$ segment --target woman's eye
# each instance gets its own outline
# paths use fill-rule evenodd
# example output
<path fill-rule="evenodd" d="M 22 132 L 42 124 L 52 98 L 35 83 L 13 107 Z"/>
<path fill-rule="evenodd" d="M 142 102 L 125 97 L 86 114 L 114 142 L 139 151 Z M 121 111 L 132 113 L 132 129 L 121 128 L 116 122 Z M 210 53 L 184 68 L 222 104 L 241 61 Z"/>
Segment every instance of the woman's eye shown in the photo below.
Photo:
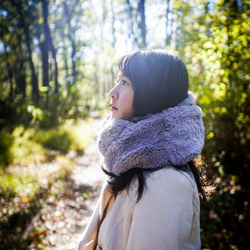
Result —
<path fill-rule="evenodd" d="M 120 79 L 116 80 L 116 84 L 118 84 L 122 83 L 122 85 L 128 85 L 128 82 L 125 80 L 118 80 Z"/>
<path fill-rule="evenodd" d="M 125 80 L 123 80 L 117 79 L 116 81 L 116 85 L 120 84 L 123 85 L 129 85 L 129 82 Z"/>

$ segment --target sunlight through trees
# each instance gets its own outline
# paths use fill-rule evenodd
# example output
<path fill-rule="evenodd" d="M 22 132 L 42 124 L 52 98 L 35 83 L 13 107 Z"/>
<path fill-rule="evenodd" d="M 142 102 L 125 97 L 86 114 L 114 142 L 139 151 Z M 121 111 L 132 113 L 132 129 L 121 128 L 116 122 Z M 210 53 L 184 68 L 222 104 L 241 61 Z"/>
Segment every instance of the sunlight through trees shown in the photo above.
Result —
<path fill-rule="evenodd" d="M 122 55 L 140 48 L 165 48 L 180 56 L 185 63 L 189 72 L 190 88 L 196 95 L 199 103 L 203 110 L 206 129 L 206 140 L 202 159 L 208 167 L 208 174 L 213 177 L 218 189 L 216 196 L 210 201 L 203 217 L 205 221 L 212 220 L 211 226 L 204 226 L 203 248 L 212 249 L 244 249 L 245 237 L 249 231 L 243 226 L 241 231 L 235 235 L 239 225 L 249 223 L 248 203 L 250 184 L 250 102 L 250 13 L 249 2 L 245 0 L 219 0 L 215 1 L 203 0 L 146 0 L 66 0 L 62 1 L 36 0 L 2 0 L 0 4 L 0 146 L 1 153 L 0 160 L 1 166 L 13 162 L 13 156 L 10 151 L 14 140 L 12 132 L 19 126 L 26 128 L 47 129 L 56 128 L 68 122 L 74 123 L 79 119 L 88 117 L 90 111 L 97 111 L 99 115 L 106 114 L 109 100 L 108 91 L 114 84 L 118 70 L 117 63 Z M 211 231 L 222 231 L 216 234 Z M 244 204 L 237 207 L 236 203 Z M 216 240 L 222 243 L 216 245 Z"/>

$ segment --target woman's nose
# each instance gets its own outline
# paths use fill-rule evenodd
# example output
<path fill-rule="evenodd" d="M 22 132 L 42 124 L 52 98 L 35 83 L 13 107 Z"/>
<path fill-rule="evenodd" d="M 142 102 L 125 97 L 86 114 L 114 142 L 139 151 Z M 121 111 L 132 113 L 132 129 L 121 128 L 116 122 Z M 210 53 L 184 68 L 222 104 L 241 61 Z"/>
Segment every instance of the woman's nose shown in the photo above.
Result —
<path fill-rule="evenodd" d="M 119 95 L 118 90 L 117 92 L 116 87 L 115 87 L 112 89 L 111 90 L 109 94 L 112 99 L 117 99 Z"/>

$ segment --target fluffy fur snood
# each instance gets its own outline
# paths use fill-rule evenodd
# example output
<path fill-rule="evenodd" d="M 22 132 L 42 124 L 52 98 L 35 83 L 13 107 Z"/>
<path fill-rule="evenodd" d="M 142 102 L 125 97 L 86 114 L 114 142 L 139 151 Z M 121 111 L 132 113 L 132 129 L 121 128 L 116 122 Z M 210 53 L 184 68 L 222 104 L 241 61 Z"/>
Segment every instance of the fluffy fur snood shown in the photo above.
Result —
<path fill-rule="evenodd" d="M 154 114 L 150 114 L 142 118 L 133 118 L 131 121 L 111 118 L 111 115 L 107 116 L 101 128 L 101 132 L 98 138 L 98 147 L 104 157 L 104 169 L 118 176 L 122 173 L 127 171 L 132 168 L 158 168 L 164 166 L 180 166 L 185 164 L 189 161 L 193 159 L 201 153 L 204 143 L 204 127 L 202 117 L 202 112 L 200 108 L 194 104 L 196 99 L 192 92 L 189 92 L 187 98 L 181 103 L 174 107 L 167 109 L 160 113 Z"/>

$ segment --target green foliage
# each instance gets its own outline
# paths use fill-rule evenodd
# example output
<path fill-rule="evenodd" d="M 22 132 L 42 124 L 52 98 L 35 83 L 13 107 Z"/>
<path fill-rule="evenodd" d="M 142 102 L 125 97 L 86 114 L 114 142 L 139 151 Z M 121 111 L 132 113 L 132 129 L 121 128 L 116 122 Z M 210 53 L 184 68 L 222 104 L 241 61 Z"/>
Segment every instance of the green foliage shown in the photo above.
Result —
<path fill-rule="evenodd" d="M 7 210 L 5 209 L 4 209 L 1 217 L 0 218 L 0 242 L 1 244 L 0 249 L 3 250 L 7 248 L 12 249 L 29 249 L 30 241 L 29 239 L 24 239 L 23 237 L 19 237 L 22 233 L 25 228 L 35 214 L 40 208 L 40 204 L 36 202 L 33 202 L 28 205 L 22 205 L 22 209 L 18 211 L 14 212 L 9 215 Z"/>
<path fill-rule="evenodd" d="M 204 249 L 249 249 L 249 243 L 249 194 L 250 184 L 249 180 L 250 150 L 250 117 L 250 99 L 249 70 L 250 66 L 249 29 L 249 7 L 246 1 L 222 1 L 215 2 L 200 0 L 195 4 L 187 3 L 186 14 L 178 13 L 178 20 L 182 20 L 178 27 L 179 33 L 177 48 L 188 69 L 190 78 L 190 87 L 197 94 L 198 104 L 203 108 L 206 133 L 205 147 L 202 154 L 208 166 L 208 175 L 214 178 L 217 185 L 217 191 L 209 202 L 207 207 L 201 211 L 202 243 Z"/>
<path fill-rule="evenodd" d="M 183 32 L 180 38 L 180 51 L 190 73 L 190 81 L 191 87 L 198 96 L 198 101 L 205 115 L 204 119 L 206 127 L 206 141 L 203 153 L 208 164 L 214 172 L 213 175 L 218 175 L 217 166 L 221 166 L 226 173 L 239 176 L 239 180 L 242 186 L 250 188 L 249 182 L 245 177 L 249 175 L 249 171 L 247 167 L 250 163 L 250 145 L 249 134 L 250 120 L 249 116 L 250 112 L 250 91 L 249 84 L 250 50 L 248 45 L 249 41 L 249 30 L 247 27 L 249 24 L 249 14 L 246 2 L 242 1 L 221 1 L 217 4 L 213 4 L 206 1 L 199 1 L 198 7 L 190 5 L 190 13 L 194 12 L 196 8 L 206 9 L 196 16 L 196 25 L 192 25 L 193 20 L 190 14 L 190 18 L 184 19 Z M 189 34 L 185 33 L 186 26 L 190 27 Z"/>
<path fill-rule="evenodd" d="M 68 120 L 64 125 L 61 125 L 56 128 L 46 129 L 47 130 L 34 128 L 29 129 L 24 133 L 24 137 L 30 140 L 38 142 L 46 148 L 62 151 L 62 152 L 66 153 L 72 150 L 79 152 L 83 152 L 85 147 L 89 144 L 92 138 L 91 124 L 78 120 L 77 124 L 73 124 L 72 120 Z"/>
<path fill-rule="evenodd" d="M 119 57 L 126 53 L 124 47 L 117 46 L 120 40 L 124 40 L 130 51 L 136 49 L 141 38 L 137 26 L 137 1 L 113 1 L 114 7 L 112 11 L 106 2 L 100 1 L 102 8 L 102 15 L 98 15 L 92 1 L 71 1 L 70 5 L 61 1 L 50 1 L 48 23 L 51 35 L 52 43 L 48 52 L 49 72 L 49 86 L 43 86 L 42 77 L 45 71 L 41 64 L 45 54 L 40 45 L 47 41 L 43 28 L 42 3 L 37 1 L 3 1 L 0 6 L 0 130 L 0 165 L 5 167 L 11 163 L 22 166 L 27 166 L 50 158 L 49 150 L 68 152 L 72 150 L 81 153 L 92 138 L 87 124 L 76 123 L 79 119 L 88 117 L 89 111 L 95 109 L 105 109 L 108 105 L 108 91 L 113 85 L 116 74 L 115 65 Z M 203 108 L 206 131 L 206 140 L 203 155 L 208 166 L 209 175 L 214 177 L 218 183 L 218 191 L 202 215 L 203 225 L 202 237 L 205 249 L 244 249 L 244 241 L 247 237 L 248 213 L 245 206 L 239 206 L 241 198 L 246 202 L 250 186 L 249 182 L 250 168 L 250 77 L 249 73 L 250 63 L 250 37 L 249 4 L 246 0 L 232 1 L 227 0 L 211 1 L 204 0 L 192 1 L 174 0 L 176 1 L 160 1 L 161 10 L 163 5 L 169 2 L 168 29 L 169 49 L 177 51 L 187 66 L 190 78 L 190 88 L 197 94 L 198 104 Z M 159 35 L 148 28 L 148 41 L 151 47 L 164 47 Z M 158 18 L 157 25 L 165 21 L 166 15 L 162 12 L 149 18 L 151 11 L 146 11 L 147 25 Z M 9 180 L 9 176 L 2 181 L 13 188 L 12 192 L 6 185 L 2 191 L 7 196 L 15 195 L 17 186 Z M 40 99 L 35 98 L 34 77 L 38 75 Z M 231 185 L 232 178 L 236 178 L 239 188 L 232 195 L 235 185 Z M 145 8 L 155 7 L 153 1 L 147 1 Z M 21 186 L 21 178 L 16 178 L 16 183 Z M 108 28 L 107 24 L 114 22 L 115 26 Z M 56 86 L 56 67 L 58 84 Z M 109 11 L 115 12 L 109 16 Z M 117 38 L 117 44 L 112 44 Z M 108 19 L 111 15 L 113 20 Z"/>
<path fill-rule="evenodd" d="M 13 137 L 11 135 L 0 132 L 0 166 L 6 166 L 12 163 L 14 158 L 13 152 L 12 152 L 11 148 L 13 144 Z"/>
<path fill-rule="evenodd" d="M 45 131 L 43 130 L 39 130 L 38 133 L 35 134 L 35 138 L 32 138 L 43 145 L 44 147 L 52 149 L 61 151 L 65 153 L 69 150 L 71 143 L 72 145 L 73 140 L 68 132 L 59 127 L 58 129 L 52 129 Z"/>
<path fill-rule="evenodd" d="M 207 206 L 201 210 L 201 231 L 202 249 L 216 249 L 220 250 L 229 249 L 240 249 L 244 250 L 248 249 L 249 243 L 249 235 L 250 231 L 249 226 L 250 221 L 249 206 L 250 195 L 242 189 L 234 178 L 227 179 L 218 185 L 217 190 L 212 199 L 209 200 Z"/>
<path fill-rule="evenodd" d="M 27 128 L 23 126 L 16 127 L 11 134 L 3 134 L 8 138 L 12 138 L 13 142 L 9 147 L 15 156 L 12 165 L 6 166 L 3 171 L 0 167 L 0 249 L 29 249 L 31 242 L 39 241 L 39 230 L 37 227 L 33 235 L 25 234 L 26 229 L 34 215 L 38 213 L 44 202 L 49 196 L 58 198 L 63 194 L 59 189 L 65 190 L 64 184 L 74 168 L 75 164 L 70 158 L 59 154 L 74 150 L 80 155 L 89 144 L 92 139 L 92 120 L 75 122 L 68 120 L 65 124 L 56 128 L 41 130 L 37 127 Z M 83 193 L 85 200 L 89 195 Z M 45 146 L 50 148 L 44 148 Z"/>
<path fill-rule="evenodd" d="M 70 120 L 64 124 L 64 128 L 70 135 L 73 139 L 74 143 L 70 145 L 70 146 L 69 150 L 73 150 L 81 154 L 83 153 L 85 148 L 87 148 L 91 141 L 93 137 L 92 127 L 93 121 L 92 119 L 84 120 L 86 121 L 82 120 L 79 119 L 76 123 L 77 124 L 71 123 L 74 121 Z"/>
<path fill-rule="evenodd" d="M 35 141 L 30 140 L 23 137 L 16 137 L 13 144 L 11 148 L 12 151 L 14 156 L 15 156 L 13 162 L 15 164 L 19 164 L 23 165 L 30 164 L 30 162 L 36 162 L 43 161 L 46 159 L 46 155 L 48 151 L 46 148 L 45 148 L 39 143 Z"/>
<path fill-rule="evenodd" d="M 44 202 L 52 192 L 51 189 L 58 182 L 64 180 L 74 168 L 74 163 L 65 157 L 57 156 L 54 160 L 54 164 L 45 164 L 38 166 L 32 164 L 28 167 L 14 166 L 7 168 L 4 172 L 0 170 L 0 197 L 2 202 L 0 204 L 0 249 L 29 249 L 29 246 L 33 239 L 28 235 L 24 235 L 26 229 L 32 218 L 39 212 Z"/>
<path fill-rule="evenodd" d="M 90 119 L 87 121 L 80 120 L 76 123 L 72 120 L 68 120 L 66 123 L 55 128 L 45 129 L 40 129 L 37 127 L 26 128 L 22 125 L 15 128 L 11 134 L 6 132 L 0 132 L 0 166 L 3 167 L 13 163 L 23 165 L 28 165 L 32 162 L 36 162 L 45 161 L 48 154 L 49 154 L 49 150 L 55 150 L 63 153 L 67 153 L 72 150 L 79 154 L 83 154 L 84 150 L 90 143 L 92 139 L 92 120 Z"/>

